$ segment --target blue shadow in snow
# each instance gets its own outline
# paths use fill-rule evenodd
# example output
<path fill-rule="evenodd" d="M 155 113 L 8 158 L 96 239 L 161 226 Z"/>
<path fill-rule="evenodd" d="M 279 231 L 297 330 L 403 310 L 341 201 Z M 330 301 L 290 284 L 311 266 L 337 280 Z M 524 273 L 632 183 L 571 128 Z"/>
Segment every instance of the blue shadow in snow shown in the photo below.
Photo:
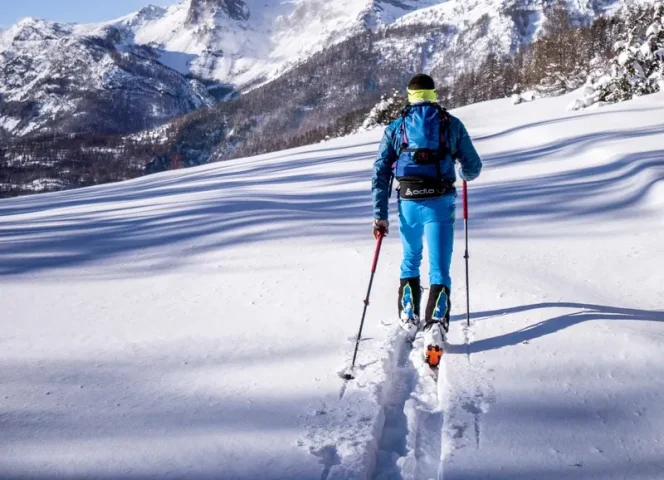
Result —
<path fill-rule="evenodd" d="M 329 232 L 346 235 L 363 233 L 368 239 L 367 230 L 359 232 L 355 224 L 372 216 L 369 178 L 362 172 L 335 174 L 301 173 L 297 171 L 311 166 L 358 160 L 358 154 L 328 158 L 278 162 L 251 167 L 251 160 L 239 171 L 194 171 L 177 176 L 160 175 L 137 182 L 122 183 L 106 187 L 65 192 L 53 196 L 52 201 L 45 206 L 43 197 L 26 198 L 0 206 L 0 214 L 4 217 L 0 225 L 0 277 L 82 264 L 181 243 L 190 245 L 177 254 L 181 257 L 238 245 L 303 236 L 329 236 Z M 175 260 L 155 251 L 155 270 L 173 268 Z M 292 183 L 292 194 L 269 193 L 269 187 Z M 11 217 L 38 211 L 44 215 L 27 223 Z M 94 210 L 85 212 L 68 212 L 63 209 L 80 207 L 94 205 Z M 357 188 L 331 192 L 329 187 L 357 184 Z M 325 185 L 326 191 L 320 191 L 312 185 Z M 197 200 L 196 194 L 204 195 L 205 199 Z M 234 197 L 227 192 L 239 192 Z M 140 202 L 138 207 L 129 202 Z M 367 156 L 367 165 L 373 157 Z"/>
<path fill-rule="evenodd" d="M 369 187 L 374 154 L 371 143 L 360 153 L 347 153 L 326 158 L 316 158 L 314 152 L 293 153 L 298 156 L 312 154 L 310 158 L 276 158 L 266 166 L 265 160 L 247 159 L 233 171 L 221 164 L 217 170 L 206 169 L 158 175 L 131 182 L 64 192 L 47 197 L 37 196 L 0 202 L 0 277 L 83 264 L 121 256 L 135 251 L 150 252 L 158 265 L 154 270 L 174 268 L 173 261 L 161 247 L 187 242 L 191 246 L 177 251 L 180 261 L 190 255 L 236 245 L 309 236 L 339 237 L 345 239 L 370 239 L 365 228 L 359 227 L 373 217 Z M 471 227 L 475 238 L 504 238 L 512 234 L 509 226 L 534 222 L 561 225 L 570 220 L 599 218 L 610 211 L 616 219 L 631 214 L 630 208 L 638 204 L 653 186 L 664 179 L 664 149 L 631 153 L 609 164 L 497 184 L 473 183 L 471 193 Z M 664 135 L 664 124 L 653 128 L 619 132 L 606 132 L 567 138 L 541 148 L 503 153 L 485 158 L 486 169 L 544 159 L 557 152 L 581 153 L 596 141 L 647 138 Z M 366 160 L 366 170 L 343 173 L 305 173 L 308 167 L 349 163 Z M 270 194 L 267 186 L 293 184 L 289 194 Z M 13 216 L 40 212 L 40 218 L 26 222 Z M 67 212 L 64 208 L 82 206 L 96 208 L 83 213 Z M 550 235 L 565 234 L 565 229 L 552 228 Z M 338 191 L 328 188 L 342 185 L 354 187 Z M 226 194 L 233 191 L 240 192 L 236 197 Z M 139 210 L 129 202 L 140 202 Z M 197 200 L 195 194 L 204 195 L 204 200 Z M 247 235 L 247 228 L 253 228 L 252 235 Z"/>
<path fill-rule="evenodd" d="M 567 328 L 584 322 L 596 320 L 646 321 L 655 322 L 664 322 L 664 311 L 631 309 L 590 304 L 563 302 L 549 302 L 476 313 L 471 316 L 477 321 L 489 317 L 499 317 L 510 314 L 549 308 L 569 308 L 580 309 L 580 311 L 557 316 L 513 332 L 490 338 L 475 341 L 468 345 L 453 345 L 449 352 L 458 354 L 477 353 L 517 345 L 558 332 Z M 456 315 L 452 317 L 452 321 L 465 321 L 465 315 Z"/>
<path fill-rule="evenodd" d="M 0 365 L 0 382 L 3 386 L 3 401 L 0 407 L 0 451 L 8 455 L 0 455 L 0 480 L 19 479 L 82 479 L 86 478 L 135 480 L 153 478 L 235 479 L 240 480 L 293 478 L 299 480 L 318 478 L 323 467 L 317 468 L 312 461 L 306 466 L 310 453 L 285 444 L 277 448 L 258 445 L 253 449 L 243 449 L 234 436 L 246 439 L 250 435 L 274 435 L 294 429 L 294 419 L 307 416 L 307 409 L 319 401 L 315 393 L 301 392 L 272 396 L 259 389 L 240 393 L 198 385 L 196 378 L 214 371 L 222 383 L 239 368 L 259 368 L 262 360 L 250 351 L 238 351 L 219 340 L 188 341 L 181 343 L 175 342 L 113 355 L 103 353 L 80 359 L 44 358 L 38 362 L 21 359 L 3 361 Z M 322 344 L 294 348 L 276 346 L 276 363 L 316 357 L 326 350 Z M 76 461 L 65 458 L 72 441 L 109 446 L 109 450 L 98 451 L 94 462 L 84 452 Z M 165 458 L 169 442 L 199 441 L 203 453 L 184 447 L 177 457 Z M 49 449 L 51 445 L 64 456 L 46 455 L 36 462 L 16 461 L 19 453 Z M 132 449 L 154 449 L 149 462 L 133 454 Z M 303 465 L 299 470 L 293 470 L 293 465 Z"/>

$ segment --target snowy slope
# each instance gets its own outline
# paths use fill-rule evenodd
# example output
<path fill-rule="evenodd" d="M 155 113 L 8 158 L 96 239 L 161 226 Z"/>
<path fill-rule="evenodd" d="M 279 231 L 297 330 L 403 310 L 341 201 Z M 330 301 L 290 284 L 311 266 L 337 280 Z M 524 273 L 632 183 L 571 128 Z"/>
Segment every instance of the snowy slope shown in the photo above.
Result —
<path fill-rule="evenodd" d="M 664 440 L 664 318 L 662 293 L 664 180 L 664 94 L 609 107 L 576 114 L 564 111 L 572 96 L 512 106 L 506 99 L 477 105 L 455 112 L 465 121 L 487 163 L 482 178 L 471 185 L 471 265 L 473 325 L 464 329 L 463 249 L 458 244 L 453 263 L 454 307 L 451 341 L 438 386 L 421 377 L 395 326 L 394 299 L 400 256 L 398 236 L 388 237 L 381 257 L 359 357 L 358 379 L 344 387 L 337 373 L 349 364 L 375 244 L 370 237 L 370 170 L 380 134 L 379 130 L 300 149 L 166 173 L 113 185 L 0 201 L 0 432 L 0 477 L 134 478 L 331 479 L 659 479 L 664 468 L 661 445 Z"/>

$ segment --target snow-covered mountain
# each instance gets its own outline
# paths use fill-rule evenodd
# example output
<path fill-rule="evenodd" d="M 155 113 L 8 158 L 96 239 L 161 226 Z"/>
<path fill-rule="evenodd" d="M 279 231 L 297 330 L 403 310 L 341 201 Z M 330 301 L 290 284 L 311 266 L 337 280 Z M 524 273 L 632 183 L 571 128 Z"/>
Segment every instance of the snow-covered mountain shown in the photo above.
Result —
<path fill-rule="evenodd" d="M 463 48 L 466 58 L 477 60 L 491 50 L 501 52 L 513 50 L 522 42 L 531 39 L 542 23 L 544 9 L 549 0 L 369 0 L 212 0 L 186 0 L 168 8 L 148 6 L 135 13 L 107 23 L 69 27 L 43 22 L 41 28 L 66 32 L 70 35 L 104 35 L 110 25 L 119 29 L 122 45 L 140 45 L 154 47 L 161 62 L 183 73 L 192 73 L 199 77 L 235 85 L 242 88 L 274 79 L 287 68 L 304 61 L 313 54 L 364 31 L 386 31 L 389 40 L 389 30 L 417 26 L 422 27 L 398 47 L 407 53 L 411 46 L 426 41 L 431 46 L 421 61 L 431 69 L 445 59 L 445 53 L 451 48 Z M 589 19 L 618 4 L 619 0 L 568 0 L 568 6 L 574 16 Z M 446 34 L 442 35 L 435 33 L 443 27 Z"/>
<path fill-rule="evenodd" d="M 104 25 L 113 25 L 123 31 L 125 42 L 152 46 L 160 49 L 162 62 L 184 73 L 235 85 L 242 89 L 276 78 L 288 68 L 335 44 L 366 31 L 386 31 L 385 54 L 389 53 L 396 45 L 390 45 L 390 30 L 411 27 L 412 33 L 407 41 L 401 41 L 396 47 L 403 52 L 413 52 L 412 46 L 426 42 L 429 47 L 422 59 L 422 64 L 430 70 L 444 60 L 447 52 L 452 48 L 463 49 L 465 58 L 477 61 L 491 51 L 498 53 L 513 51 L 522 42 L 531 40 L 541 25 L 548 0 L 338 0 L 186 0 L 167 9 L 152 6 Z M 589 19 L 618 4 L 618 0 L 568 0 L 570 12 L 580 19 Z M 86 26 L 82 30 L 93 31 L 100 26 Z"/>
<path fill-rule="evenodd" d="M 379 0 L 185 0 L 168 8 L 148 6 L 133 14 L 104 23 L 85 25 L 64 24 L 26 18 L 2 34 L 0 40 L 0 128 L 16 136 L 52 128 L 66 133 L 87 130 L 97 133 L 124 133 L 149 128 L 212 102 L 200 84 L 189 78 L 194 77 L 206 82 L 216 98 L 223 98 L 235 90 L 244 91 L 276 79 L 297 65 L 307 64 L 318 52 L 371 31 L 380 37 L 371 47 L 376 57 L 371 59 L 386 68 L 431 71 L 442 64 L 452 72 L 478 64 L 490 52 L 502 54 L 516 51 L 519 45 L 532 39 L 541 25 L 548 0 Z M 618 4 L 618 0 L 569 0 L 568 5 L 573 17 L 589 19 Z"/>
<path fill-rule="evenodd" d="M 83 131 L 98 134 L 131 132 L 148 128 L 213 103 L 206 89 L 198 81 L 188 79 L 159 62 L 156 54 L 148 48 L 121 44 L 119 31 L 111 26 L 97 28 L 94 36 L 86 33 L 80 26 L 29 19 L 23 20 L 4 33 L 0 39 L 0 127 L 17 136 L 39 131 L 79 132 Z"/>
<path fill-rule="evenodd" d="M 179 71 L 244 87 L 273 79 L 286 68 L 331 45 L 358 33 L 369 23 L 377 24 L 376 20 L 384 10 L 383 2 L 360 0 L 298 0 L 290 2 L 279 0 L 186 0 L 167 9 L 148 7 L 136 13 L 103 25 L 113 25 L 125 32 L 125 42 L 157 47 L 161 53 L 161 60 Z M 396 2 L 402 10 L 416 7 Z M 86 31 L 93 31 L 100 26 L 87 26 Z"/>

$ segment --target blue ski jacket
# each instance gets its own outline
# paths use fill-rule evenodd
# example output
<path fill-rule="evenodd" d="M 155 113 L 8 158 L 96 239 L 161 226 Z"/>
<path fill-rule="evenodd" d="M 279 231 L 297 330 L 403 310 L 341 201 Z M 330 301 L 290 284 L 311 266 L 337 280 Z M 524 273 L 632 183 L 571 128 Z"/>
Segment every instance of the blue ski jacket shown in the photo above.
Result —
<path fill-rule="evenodd" d="M 390 182 L 393 172 L 393 166 L 398 158 L 403 140 L 401 135 L 403 119 L 401 117 L 386 127 L 379 149 L 373 172 L 372 187 L 374 214 L 374 219 L 383 220 L 388 220 L 388 206 Z M 465 180 L 470 181 L 478 177 L 482 169 L 482 162 L 463 123 L 456 117 L 449 115 L 450 122 L 444 133 L 446 144 L 451 152 L 442 163 L 441 175 L 444 180 L 456 182 L 456 174 L 454 166 L 455 159 L 461 163 L 461 175 Z M 427 116 L 421 113 L 419 109 L 415 108 L 408 114 L 415 116 L 414 122 L 406 122 L 406 133 L 408 138 L 416 141 L 431 127 L 425 123 Z M 417 106 L 425 106 L 427 102 L 421 104 L 413 104 Z"/>

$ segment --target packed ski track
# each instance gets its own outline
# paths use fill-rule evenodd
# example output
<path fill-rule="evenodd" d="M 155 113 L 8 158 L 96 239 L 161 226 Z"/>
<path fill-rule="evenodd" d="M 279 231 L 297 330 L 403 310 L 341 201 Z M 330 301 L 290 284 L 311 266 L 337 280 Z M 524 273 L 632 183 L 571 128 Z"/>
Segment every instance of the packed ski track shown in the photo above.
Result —
<path fill-rule="evenodd" d="M 453 315 L 448 347 L 436 379 L 423 361 L 420 337 L 410 344 L 399 330 L 395 317 L 400 253 L 395 202 L 391 206 L 392 231 L 383 246 L 353 380 L 341 379 L 351 360 L 372 259 L 370 175 L 381 132 L 374 131 L 298 149 L 160 174 L 113 185 L 0 201 L 0 478 L 162 478 L 376 480 L 661 479 L 664 471 L 664 361 L 663 269 L 664 265 L 664 94 L 578 113 L 565 110 L 575 95 L 512 106 L 508 100 L 490 101 L 453 112 L 466 123 L 486 164 L 481 178 L 470 185 L 470 263 L 472 322 L 466 326 L 462 227 L 458 228 L 453 267 Z"/>

